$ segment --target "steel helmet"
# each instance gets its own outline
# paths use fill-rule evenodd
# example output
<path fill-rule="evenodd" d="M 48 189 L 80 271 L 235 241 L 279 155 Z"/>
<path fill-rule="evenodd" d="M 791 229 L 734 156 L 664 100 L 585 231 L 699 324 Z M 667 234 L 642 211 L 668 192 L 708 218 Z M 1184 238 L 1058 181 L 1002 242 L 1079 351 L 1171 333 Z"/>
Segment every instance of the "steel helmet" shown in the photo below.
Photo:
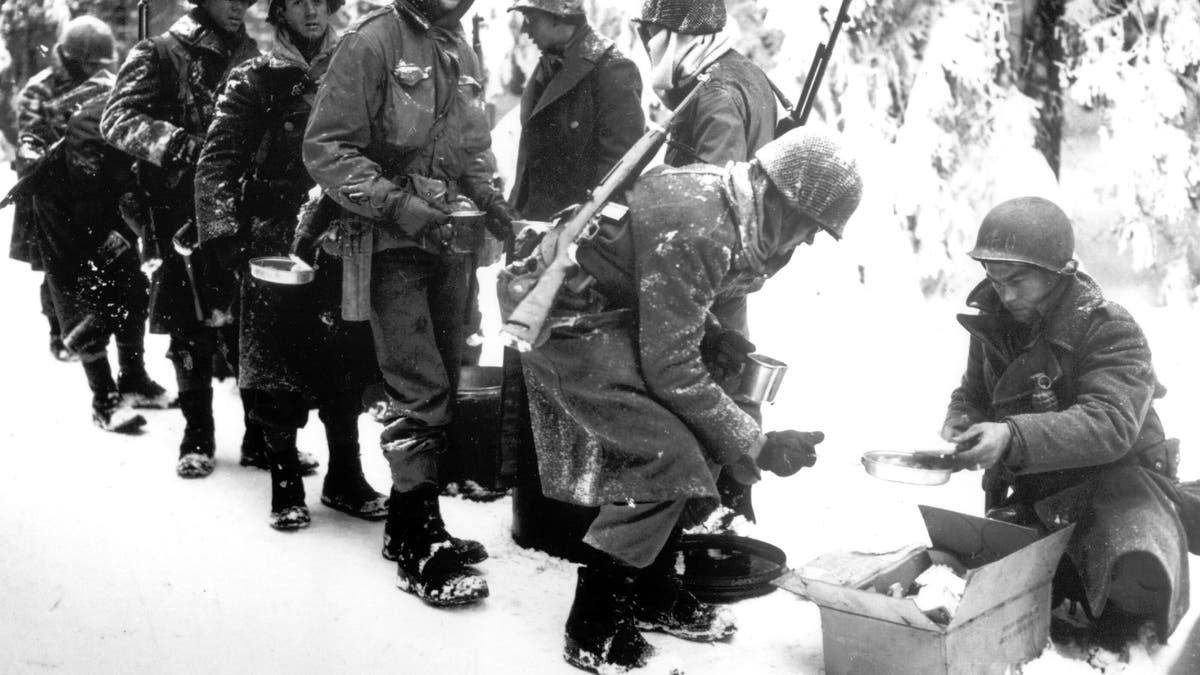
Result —
<path fill-rule="evenodd" d="M 725 26 L 727 19 L 725 0 L 644 0 L 640 15 L 634 21 L 661 26 L 676 33 L 696 35 L 712 34 L 720 32 Z"/>
<path fill-rule="evenodd" d="M 1030 196 L 1012 199 L 1001 203 L 990 210 L 980 225 L 975 246 L 967 255 L 980 262 L 993 261 L 1025 263 L 1060 274 L 1071 274 L 1075 271 L 1073 227 L 1069 218 L 1063 210 L 1051 201 L 1040 197 Z"/>
<path fill-rule="evenodd" d="M 539 10 L 560 17 L 586 16 L 582 0 L 515 0 L 507 11 L 530 10 Z"/>
<path fill-rule="evenodd" d="M 115 62 L 115 42 L 112 30 L 104 21 L 89 15 L 83 15 L 70 20 L 64 28 L 59 45 L 60 54 L 65 59 L 88 65 L 109 65 Z"/>

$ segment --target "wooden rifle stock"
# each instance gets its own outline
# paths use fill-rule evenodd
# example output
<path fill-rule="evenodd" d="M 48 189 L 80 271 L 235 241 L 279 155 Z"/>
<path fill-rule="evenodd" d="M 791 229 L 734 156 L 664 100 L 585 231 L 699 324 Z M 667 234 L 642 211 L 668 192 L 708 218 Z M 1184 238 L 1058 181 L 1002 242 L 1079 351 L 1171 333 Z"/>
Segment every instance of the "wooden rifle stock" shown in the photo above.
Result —
<path fill-rule="evenodd" d="M 506 319 L 500 337 L 505 346 L 524 352 L 532 349 L 543 329 L 559 290 L 576 263 L 572 258 L 572 247 L 608 202 L 638 176 L 665 141 L 670 120 L 693 101 L 708 79 L 707 75 L 699 75 L 697 84 L 675 109 L 662 126 L 654 125 L 629 149 L 590 193 L 588 197 L 572 214 L 555 225 L 559 231 L 553 260 L 540 269 L 539 253 L 536 249 L 530 257 L 513 264 L 525 274 L 538 274 L 536 283 L 520 300 Z"/>

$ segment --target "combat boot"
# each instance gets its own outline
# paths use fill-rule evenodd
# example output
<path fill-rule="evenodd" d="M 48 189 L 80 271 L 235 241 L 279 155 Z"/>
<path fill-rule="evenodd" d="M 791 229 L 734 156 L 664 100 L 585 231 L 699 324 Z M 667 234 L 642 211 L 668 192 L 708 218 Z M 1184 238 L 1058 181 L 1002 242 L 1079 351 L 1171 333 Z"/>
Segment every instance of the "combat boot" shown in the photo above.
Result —
<path fill-rule="evenodd" d="M 565 627 L 564 659 L 573 666 L 593 672 L 606 674 L 620 673 L 643 666 L 654 651 L 636 627 L 633 617 L 633 586 L 636 580 L 637 569 L 619 564 L 611 558 L 579 567 L 576 590 Z"/>
<path fill-rule="evenodd" d="M 113 381 L 110 366 L 106 357 L 102 357 L 82 363 L 88 383 L 93 395 L 92 408 L 92 417 L 94 424 L 102 430 L 120 433 L 130 433 L 142 427 L 146 420 L 130 408 L 116 391 L 116 385 Z"/>
<path fill-rule="evenodd" d="M 701 642 L 712 642 L 728 638 L 736 632 L 736 621 L 732 612 L 726 607 L 700 601 L 690 592 L 684 588 L 682 580 L 674 571 L 680 532 L 676 530 L 651 565 L 637 572 L 634 585 L 633 608 L 637 627 L 642 630 L 663 632 L 680 638 Z"/>
<path fill-rule="evenodd" d="M 432 503 L 433 513 L 432 522 L 428 524 L 434 530 L 436 538 L 449 543 L 449 548 L 460 565 L 472 565 L 481 563 L 489 557 L 485 547 L 478 541 L 458 538 L 450 535 L 446 530 L 440 512 L 440 506 L 437 501 L 436 492 Z M 389 507 L 384 532 L 382 555 L 386 560 L 397 561 L 400 537 L 398 536 L 404 516 L 403 512 Z M 393 489 L 388 503 L 395 503 L 401 493 Z"/>
<path fill-rule="evenodd" d="M 254 394 L 252 389 L 239 389 L 242 404 L 243 414 L 244 431 L 240 449 L 239 465 L 245 467 L 251 467 L 263 470 L 270 470 L 271 462 L 265 447 L 264 435 L 260 423 L 252 419 L 249 413 L 253 406 L 252 398 Z M 321 465 L 313 454 L 297 449 L 297 457 L 301 475 L 306 476 L 313 475 Z"/>
<path fill-rule="evenodd" d="M 215 452 L 214 425 L 212 409 L 212 401 L 213 393 L 211 388 L 181 392 L 179 396 L 179 406 L 185 420 L 185 426 L 179 450 L 179 458 L 176 468 L 177 474 L 183 478 L 203 478 L 211 474 L 215 467 L 213 456 Z"/>
<path fill-rule="evenodd" d="M 321 503 L 330 508 L 364 520 L 376 521 L 384 519 L 388 516 L 388 498 L 374 489 L 365 478 L 362 470 L 356 412 L 350 414 L 328 415 L 323 411 L 320 416 L 324 424 L 329 451 L 329 467 L 323 484 Z"/>
<path fill-rule="evenodd" d="M 270 518 L 269 523 L 272 528 L 283 531 L 295 530 L 308 527 L 311 521 L 310 515 L 305 502 L 305 492 L 298 461 L 298 454 L 296 448 L 297 429 L 270 426 L 260 424 L 257 428 L 261 431 L 265 452 L 269 459 L 272 496 Z"/>
<path fill-rule="evenodd" d="M 117 348 L 120 373 L 117 383 L 117 390 L 129 405 L 135 408 L 156 409 L 166 409 L 177 405 L 177 399 L 147 374 L 144 364 L 144 348 L 139 344 L 127 344 L 118 342 Z"/>
<path fill-rule="evenodd" d="M 431 606 L 442 607 L 470 604 L 481 601 L 489 595 L 488 586 L 482 576 L 462 563 L 451 545 L 438 512 L 436 486 L 427 485 L 409 492 L 394 492 L 389 502 L 389 520 L 396 522 L 391 544 L 397 556 L 397 586 L 407 592 L 414 594 Z"/>

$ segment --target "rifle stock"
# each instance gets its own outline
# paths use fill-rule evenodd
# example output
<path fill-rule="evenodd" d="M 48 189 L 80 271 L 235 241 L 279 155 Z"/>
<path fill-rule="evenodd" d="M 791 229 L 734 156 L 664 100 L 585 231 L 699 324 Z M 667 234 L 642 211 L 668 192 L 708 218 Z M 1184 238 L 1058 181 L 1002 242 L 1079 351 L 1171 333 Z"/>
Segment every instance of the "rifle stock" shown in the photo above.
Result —
<path fill-rule="evenodd" d="M 530 257 L 510 265 L 510 270 L 519 270 L 522 276 L 537 275 L 536 282 L 520 300 L 506 319 L 500 335 L 503 343 L 522 352 L 531 350 L 542 332 L 560 288 L 576 264 L 572 258 L 573 245 L 610 200 L 634 178 L 638 176 L 665 141 L 667 134 L 666 127 L 676 114 L 690 104 L 709 78 L 700 74 L 697 84 L 675 109 L 662 126 L 654 125 L 628 150 L 589 194 L 588 198 L 569 216 L 554 226 L 560 230 L 553 258 L 548 265 L 542 266 L 536 250 Z"/>

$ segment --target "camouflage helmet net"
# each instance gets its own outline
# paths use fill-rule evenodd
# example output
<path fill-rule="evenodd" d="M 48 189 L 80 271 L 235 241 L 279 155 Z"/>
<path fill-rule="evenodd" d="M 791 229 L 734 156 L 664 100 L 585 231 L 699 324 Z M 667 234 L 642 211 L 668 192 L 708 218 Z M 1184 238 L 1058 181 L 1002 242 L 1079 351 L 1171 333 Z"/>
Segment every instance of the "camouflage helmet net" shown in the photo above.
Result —
<path fill-rule="evenodd" d="M 640 16 L 637 20 L 641 22 L 660 26 L 681 34 L 703 35 L 720 32 L 726 24 L 726 10 L 724 0 L 644 0 Z"/>
<path fill-rule="evenodd" d="M 846 224 L 860 202 L 862 193 L 862 179 L 855 160 L 835 135 L 800 126 L 761 148 L 755 156 L 776 189 L 797 209 L 814 220 L 833 236 L 840 239 Z"/>

